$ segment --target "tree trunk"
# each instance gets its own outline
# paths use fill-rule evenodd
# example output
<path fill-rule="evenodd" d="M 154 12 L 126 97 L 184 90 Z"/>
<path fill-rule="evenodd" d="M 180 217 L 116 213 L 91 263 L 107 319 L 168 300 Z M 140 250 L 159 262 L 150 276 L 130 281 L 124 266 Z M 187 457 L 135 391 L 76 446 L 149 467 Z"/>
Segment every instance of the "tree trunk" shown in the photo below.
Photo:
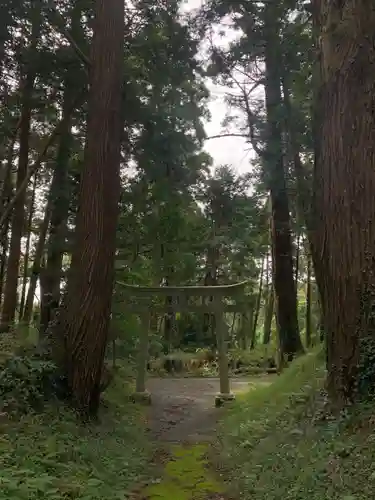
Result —
<path fill-rule="evenodd" d="M 315 250 L 319 255 L 316 278 L 321 292 L 324 324 L 327 340 L 328 390 L 330 395 L 340 406 L 354 399 L 358 390 L 366 390 L 361 384 L 361 370 L 374 370 L 369 366 L 360 366 L 362 338 L 374 345 L 375 329 L 373 312 L 375 288 L 374 264 L 375 260 L 375 228 L 374 224 L 375 204 L 375 143 L 374 139 L 375 121 L 374 107 L 375 97 L 375 13 L 369 2 L 363 0 L 340 2 L 322 0 L 314 5 L 319 9 L 321 34 L 320 41 L 320 54 L 321 68 L 319 94 L 320 105 L 316 110 L 320 119 L 320 131 L 316 154 L 315 175 L 316 188 L 314 201 L 316 242 Z"/>
<path fill-rule="evenodd" d="M 12 20 L 13 11 L 12 7 L 11 2 L 4 0 L 0 4 L 0 68 L 2 67 L 4 60 L 6 43 L 9 38 L 9 25 L 11 24 Z"/>
<path fill-rule="evenodd" d="M 48 324 L 59 304 L 60 300 L 60 289 L 63 259 L 67 229 L 67 222 L 69 210 L 69 189 L 68 180 L 69 158 L 72 140 L 71 129 L 71 109 L 73 97 L 70 90 L 66 84 L 64 96 L 63 113 L 64 121 L 64 125 L 61 130 L 55 170 L 54 173 L 56 180 L 53 184 L 51 195 L 53 199 L 52 206 L 51 220 L 45 273 L 45 285 L 49 288 L 45 291 L 49 299 L 41 302 L 41 317 L 44 319 L 41 325 L 44 329 Z"/>
<path fill-rule="evenodd" d="M 216 246 L 210 246 L 207 251 L 207 269 L 204 281 L 204 286 L 216 286 L 217 284 L 218 261 L 219 257 L 219 248 Z M 203 328 L 202 326 L 203 333 L 206 338 L 209 337 L 209 341 L 212 347 L 216 347 L 216 333 L 215 335 L 216 328 L 215 315 L 210 313 L 204 313 L 203 320 Z M 213 301 L 213 297 L 209 297 L 201 299 L 207 303 Z M 215 238 L 215 229 L 214 229 L 212 237 Z"/>
<path fill-rule="evenodd" d="M 114 266 L 120 187 L 119 167 L 120 163 L 120 148 L 123 126 L 121 114 L 122 102 L 124 19 L 124 0 L 96 0 L 92 48 L 86 149 L 80 185 L 80 200 L 76 223 L 75 244 L 66 292 L 56 328 L 63 348 L 62 365 L 74 406 L 84 415 L 96 415 L 99 405 L 101 376 L 109 329 L 114 275 Z"/>
<path fill-rule="evenodd" d="M 256 333 L 258 321 L 261 305 L 261 300 L 263 291 L 263 287 L 264 265 L 264 255 L 262 258 L 260 275 L 259 276 L 259 287 L 256 304 L 254 317 L 254 321 L 252 326 L 252 330 L 251 343 L 250 349 L 254 349 L 256 341 Z"/>
<path fill-rule="evenodd" d="M 266 279 L 267 279 L 265 292 L 265 309 L 263 329 L 263 345 L 268 345 L 270 341 L 271 335 L 271 329 L 272 321 L 274 310 L 274 293 L 272 279 L 269 275 L 271 267 L 270 255 L 267 253 L 266 270 Z"/>
<path fill-rule="evenodd" d="M 248 327 L 247 317 L 246 313 L 242 313 L 241 315 L 240 332 L 239 343 L 238 341 L 239 347 L 243 350 L 247 350 Z"/>
<path fill-rule="evenodd" d="M 32 5 L 31 15 L 32 29 L 30 46 L 28 49 L 28 59 L 32 61 L 22 70 L 25 72 L 25 77 L 22 83 L 22 96 L 21 109 L 19 157 L 17 175 L 16 189 L 20 188 L 27 176 L 29 149 L 29 140 L 31 120 L 32 103 L 34 83 L 36 73 L 35 62 L 35 58 L 37 54 L 37 43 L 40 35 L 41 19 L 41 4 L 40 0 L 36 0 Z M 4 293 L 4 298 L 1 317 L 1 322 L 2 328 L 6 328 L 10 324 L 14 322 L 17 303 L 17 296 L 18 280 L 22 235 L 24 226 L 25 208 L 25 200 L 26 194 L 24 190 L 22 194 L 18 198 L 14 206 L 11 227 L 11 235 Z"/>
<path fill-rule="evenodd" d="M 241 318 L 241 329 L 240 346 L 242 350 L 248 350 L 248 341 L 253 332 L 254 316 L 254 305 L 252 305 L 247 312 L 242 313 Z"/>
<path fill-rule="evenodd" d="M 9 243 L 9 239 L 8 235 L 10 222 L 8 219 L 8 223 L 0 229 L 0 246 L 1 250 L 0 261 L 0 304 L 2 303 L 4 283 L 5 274 L 7 262 L 7 255 Z"/>
<path fill-rule="evenodd" d="M 24 224 L 26 190 L 20 195 L 14 206 L 11 227 L 11 234 L 9 252 L 5 285 L 4 290 L 4 297 L 1 318 L 2 329 L 14 322 L 17 303 L 17 293 L 21 246 L 21 242 Z M 30 72 L 26 77 L 22 94 L 22 104 L 20 134 L 20 143 L 16 190 L 21 186 L 27 174 L 29 147 L 29 140 L 31 116 L 32 97 L 34 80 L 34 73 Z"/>
<path fill-rule="evenodd" d="M 69 61 L 64 82 L 64 94 L 62 112 L 63 123 L 60 130 L 58 150 L 56 160 L 56 173 L 57 177 L 53 194 L 53 201 L 48 244 L 46 266 L 43 272 L 44 293 L 41 302 L 41 320 L 40 327 L 42 331 L 46 328 L 58 307 L 60 302 L 62 266 L 67 234 L 67 222 L 69 211 L 70 194 L 69 189 L 69 163 L 72 144 L 72 112 L 79 83 L 76 76 L 79 71 L 77 57 L 73 49 L 71 49 L 71 61 Z M 82 2 L 77 2 L 72 6 L 70 34 L 75 41 L 82 39 L 82 27 L 81 23 L 82 9 Z"/>
<path fill-rule="evenodd" d="M 32 221 L 34 213 L 35 195 L 36 191 L 37 179 L 37 175 L 35 175 L 33 185 L 32 193 L 30 203 L 28 220 L 27 229 L 27 238 L 23 266 L 23 276 L 21 297 L 19 311 L 19 317 L 21 318 L 23 317 L 23 313 L 26 295 L 27 284 L 28 278 L 28 270 L 29 260 L 30 246 L 32 225 Z"/>
<path fill-rule="evenodd" d="M 175 313 L 171 312 L 172 313 L 166 312 L 164 315 L 164 331 L 163 333 L 165 349 L 164 350 L 164 354 L 170 354 L 173 348 L 174 332 L 174 327 L 173 323 L 175 323 L 174 318 L 175 320 Z M 169 297 L 165 297 L 165 304 L 167 308 L 172 308 L 174 298 L 171 296 L 167 296 Z M 165 286 L 170 286 L 171 284 L 167 276 L 165 279 Z M 161 253 L 164 254 L 164 249 Z M 164 247 L 164 245 L 161 246 Z"/>
<path fill-rule="evenodd" d="M 307 229 L 308 236 L 311 237 L 311 186 L 311 180 L 302 163 L 300 153 L 301 149 L 300 136 L 296 126 L 297 121 L 290 94 L 287 70 L 285 65 L 282 77 L 282 83 L 283 95 L 286 118 L 286 127 L 288 134 L 290 154 L 293 160 L 292 162 L 297 188 L 297 201 L 298 209 L 297 213 L 303 217 L 303 221 Z"/>
<path fill-rule="evenodd" d="M 311 295 L 312 297 L 311 290 L 311 258 L 312 257 L 308 256 L 307 267 L 307 271 L 306 294 L 306 299 L 305 322 L 305 330 L 306 346 L 307 348 L 311 347 Z"/>
<path fill-rule="evenodd" d="M 295 266 L 295 276 L 296 290 L 298 296 L 298 289 L 299 269 L 300 249 L 301 236 L 299 231 L 297 235 L 296 247 Z"/>
<path fill-rule="evenodd" d="M 268 345 L 270 341 L 271 337 L 271 330 L 272 322 L 274 311 L 274 291 L 271 283 L 269 288 L 267 304 L 265 314 L 264 326 L 263 335 L 263 343 L 264 345 Z"/>
<path fill-rule="evenodd" d="M 52 203 L 50 194 L 46 207 L 44 217 L 39 227 L 39 237 L 37 242 L 33 264 L 31 272 L 27 296 L 22 319 L 23 323 L 29 324 L 31 320 L 32 316 L 34 297 L 41 268 L 41 263 L 45 246 L 45 242 L 51 217 L 51 209 Z M 52 192 L 54 182 L 56 182 L 56 178 L 53 178 L 51 188 Z"/>
<path fill-rule="evenodd" d="M 4 281 L 7 262 L 7 257 L 9 245 L 9 239 L 10 217 L 8 217 L 4 225 L 0 227 L 0 246 L 1 250 L 0 259 L 0 304 L 2 303 L 3 297 Z M 4 180 L 4 184 L 0 198 L 0 209 L 2 213 L 3 209 L 9 201 L 12 195 L 11 173 L 10 169 Z"/>
<path fill-rule="evenodd" d="M 265 8 L 265 88 L 267 119 L 267 150 L 265 155 L 272 206 L 272 241 L 273 263 L 273 280 L 276 297 L 276 315 L 279 333 L 280 353 L 283 360 L 285 356 L 290 360 L 295 356 L 303 351 L 303 347 L 298 329 L 296 288 L 293 269 L 293 256 L 289 207 L 285 176 L 285 171 L 283 154 L 281 121 L 282 99 L 280 85 L 279 63 L 281 54 L 278 14 L 278 6 L 272 2 L 267 2 Z"/>

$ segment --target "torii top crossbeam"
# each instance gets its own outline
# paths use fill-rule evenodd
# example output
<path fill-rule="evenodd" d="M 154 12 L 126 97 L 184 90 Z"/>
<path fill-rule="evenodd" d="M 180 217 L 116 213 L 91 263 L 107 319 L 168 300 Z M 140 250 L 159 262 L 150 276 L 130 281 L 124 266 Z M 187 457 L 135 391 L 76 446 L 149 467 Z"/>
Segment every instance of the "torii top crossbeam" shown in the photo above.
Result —
<path fill-rule="evenodd" d="M 208 286 L 157 286 L 142 286 L 124 283 L 117 281 L 116 283 L 124 288 L 132 295 L 138 296 L 151 295 L 165 296 L 178 295 L 182 295 L 193 296 L 197 295 L 202 296 L 202 295 L 230 296 L 242 292 L 245 287 L 250 281 L 245 281 L 238 283 L 226 285 Z"/>

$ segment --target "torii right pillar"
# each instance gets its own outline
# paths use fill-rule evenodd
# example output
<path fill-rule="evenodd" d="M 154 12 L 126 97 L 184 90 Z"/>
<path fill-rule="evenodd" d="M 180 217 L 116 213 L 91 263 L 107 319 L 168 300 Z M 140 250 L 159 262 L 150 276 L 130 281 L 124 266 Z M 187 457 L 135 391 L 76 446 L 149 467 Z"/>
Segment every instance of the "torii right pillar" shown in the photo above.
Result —
<path fill-rule="evenodd" d="M 215 398 L 215 406 L 218 407 L 222 406 L 225 401 L 232 401 L 235 399 L 235 395 L 230 390 L 229 372 L 227 350 L 227 330 L 224 318 L 224 305 L 222 297 L 215 297 L 215 313 L 216 333 L 218 353 L 220 386 L 220 391 Z"/>

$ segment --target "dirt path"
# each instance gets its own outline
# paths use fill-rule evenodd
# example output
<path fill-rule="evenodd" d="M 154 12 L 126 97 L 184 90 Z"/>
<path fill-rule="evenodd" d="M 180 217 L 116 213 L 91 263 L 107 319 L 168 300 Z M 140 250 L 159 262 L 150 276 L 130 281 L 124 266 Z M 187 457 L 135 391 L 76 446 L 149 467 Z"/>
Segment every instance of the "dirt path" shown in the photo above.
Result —
<path fill-rule="evenodd" d="M 215 431 L 215 425 L 224 408 L 215 408 L 214 403 L 215 396 L 219 391 L 219 379 L 215 378 L 151 378 L 148 382 L 148 388 L 152 395 L 152 405 L 149 411 L 149 426 L 152 439 L 161 442 L 190 443 L 207 442 Z M 245 392 L 254 384 L 254 379 L 244 378 L 236 378 L 231 381 L 232 391 L 236 393 Z"/>
<path fill-rule="evenodd" d="M 219 378 L 149 378 L 147 385 L 152 397 L 152 404 L 148 410 L 148 423 L 150 438 L 156 445 L 156 453 L 153 464 L 157 469 L 157 477 L 148 484 L 135 491 L 133 498 L 139 500 L 234 500 L 228 493 L 228 485 L 223 477 L 213 470 L 208 458 L 212 441 L 216 436 L 216 425 L 225 408 L 214 408 L 215 395 L 219 392 Z M 231 387 L 234 393 L 246 392 L 253 387 L 271 383 L 271 377 L 254 377 L 250 378 L 232 378 Z"/>

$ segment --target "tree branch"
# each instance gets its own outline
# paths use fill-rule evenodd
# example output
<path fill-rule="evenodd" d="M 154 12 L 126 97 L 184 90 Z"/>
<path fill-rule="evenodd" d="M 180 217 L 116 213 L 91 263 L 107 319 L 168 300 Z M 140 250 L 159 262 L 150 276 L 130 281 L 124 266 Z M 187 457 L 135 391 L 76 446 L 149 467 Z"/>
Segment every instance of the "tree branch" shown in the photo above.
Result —
<path fill-rule="evenodd" d="M 259 82 L 255 83 L 248 91 L 245 86 L 241 85 L 232 75 L 233 82 L 234 81 L 242 93 L 242 96 L 244 101 L 247 121 L 249 132 L 249 139 L 254 150 L 259 157 L 264 157 L 264 152 L 258 145 L 255 136 L 255 129 L 254 131 L 255 123 L 255 118 L 253 113 L 251 110 L 249 100 L 249 96 L 254 89 L 259 85 Z"/>
<path fill-rule="evenodd" d="M 72 104 L 69 110 L 66 114 L 64 118 L 59 122 L 51 134 L 46 141 L 42 150 L 34 164 L 29 167 L 26 175 L 22 183 L 12 199 L 6 206 L 0 218 L 0 227 L 2 227 L 6 221 L 8 216 L 15 205 L 20 196 L 27 187 L 28 183 L 31 178 L 39 169 L 45 158 L 50 147 L 54 142 L 56 138 L 59 134 L 62 127 L 69 118 L 71 114 L 81 101 L 86 93 L 86 88 L 85 90 L 80 92 Z"/>
<path fill-rule="evenodd" d="M 47 9 L 51 11 L 58 19 L 58 22 L 53 22 L 52 16 L 48 16 L 50 19 L 51 24 L 54 24 L 71 45 L 78 57 L 84 64 L 86 68 L 90 67 L 90 61 L 89 59 L 80 48 L 69 31 L 65 27 L 65 22 L 63 17 L 58 11 L 55 5 L 51 2 L 47 2 Z"/>

